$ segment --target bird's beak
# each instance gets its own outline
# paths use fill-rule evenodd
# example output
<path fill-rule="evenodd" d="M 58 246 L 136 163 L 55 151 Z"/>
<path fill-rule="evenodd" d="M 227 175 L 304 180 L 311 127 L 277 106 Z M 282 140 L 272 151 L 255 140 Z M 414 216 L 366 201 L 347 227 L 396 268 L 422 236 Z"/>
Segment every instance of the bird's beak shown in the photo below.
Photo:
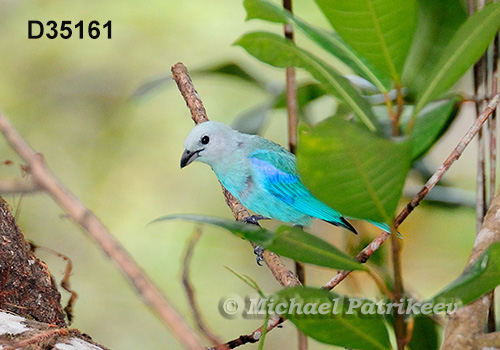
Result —
<path fill-rule="evenodd" d="M 185 149 L 181 157 L 180 166 L 182 168 L 188 165 L 194 161 L 199 157 L 199 152 L 202 150 L 192 151 Z"/>

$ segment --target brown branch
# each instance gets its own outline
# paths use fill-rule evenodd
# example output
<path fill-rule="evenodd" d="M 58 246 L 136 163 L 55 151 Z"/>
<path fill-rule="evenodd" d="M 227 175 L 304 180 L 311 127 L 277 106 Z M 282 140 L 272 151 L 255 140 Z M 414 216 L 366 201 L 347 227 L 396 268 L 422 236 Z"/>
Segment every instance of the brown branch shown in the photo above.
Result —
<path fill-rule="evenodd" d="M 65 328 L 59 328 L 57 329 L 50 329 L 43 332 L 38 333 L 27 339 L 15 342 L 2 348 L 2 349 L 7 350 L 13 350 L 25 348 L 36 345 L 42 342 L 46 342 L 47 340 L 58 339 L 62 336 L 66 336 L 70 334 L 69 330 Z"/>
<path fill-rule="evenodd" d="M 109 350 L 108 348 L 96 343 L 87 335 L 81 333 L 75 329 L 62 328 L 55 325 L 36 321 L 29 317 L 25 318 L 2 311 L 0 311 L 0 322 L 2 325 L 0 332 L 0 343 L 3 350 L 34 349 L 54 349 L 55 344 L 66 344 L 73 349 L 76 349 L 77 344 L 81 348 L 100 350 Z"/>
<path fill-rule="evenodd" d="M 214 333 L 208 328 L 203 319 L 195 297 L 195 291 L 190 281 L 189 266 L 194 250 L 195 246 L 201 237 L 203 231 L 198 227 L 193 234 L 188 242 L 184 255 L 183 262 L 182 281 L 187 298 L 197 327 L 205 336 L 208 339 L 215 345 L 217 345 L 222 343 Z M 219 350 L 229 350 L 225 347 Z"/>
<path fill-rule="evenodd" d="M 491 297 L 487 294 L 482 297 L 450 314 L 450 318 L 445 330 L 445 335 L 443 344 L 441 348 L 443 350 L 460 349 L 465 350 L 480 349 L 488 345 L 481 345 L 487 343 L 493 345 L 491 341 L 496 340 L 495 346 L 498 346 L 498 340 L 500 337 L 500 332 L 484 334 L 488 311 L 491 301 Z M 478 232 L 466 269 L 477 260 L 484 251 L 494 242 L 500 242 L 500 195 L 497 195 L 492 201 L 489 209 L 484 219 L 482 229 Z"/>
<path fill-rule="evenodd" d="M 187 105 L 191 112 L 191 116 L 196 125 L 209 120 L 206 111 L 200 98 L 189 76 L 187 69 L 180 61 L 171 68 L 173 78 L 176 82 L 179 89 Z M 288 269 L 277 255 L 266 250 L 263 253 L 263 259 L 273 275 L 281 285 L 288 286 L 301 285 L 292 271 Z M 233 196 L 221 185 L 226 203 L 231 210 L 235 219 L 240 221 L 246 218 L 250 217 L 248 210 Z"/>
<path fill-rule="evenodd" d="M 294 66 L 288 66 L 286 69 L 286 99 L 287 111 L 288 133 L 288 139 L 289 149 L 291 153 L 295 154 L 297 144 L 298 108 L 296 73 Z M 295 272 L 300 283 L 304 285 L 306 280 L 306 275 L 305 264 L 294 260 Z M 304 333 L 297 329 L 298 335 L 298 350 L 308 350 L 308 343 L 307 338 Z M 284 23 L 284 35 L 286 39 L 293 43 L 294 41 L 294 30 L 290 23 Z M 283 8 L 293 14 L 292 0 L 282 0 Z"/>
<path fill-rule="evenodd" d="M 38 184 L 34 181 L 28 178 L 20 178 L 22 179 L 17 179 L 9 181 L 0 181 L 0 195 L 23 194 L 29 194 L 39 192 L 40 188 Z"/>
<path fill-rule="evenodd" d="M 295 153 L 295 150 L 297 143 L 298 108 L 296 76 L 295 67 L 290 66 L 286 68 L 286 91 L 288 130 L 288 140 L 290 152 Z M 293 27 L 287 23 L 284 26 L 284 37 L 294 43 L 294 34 Z M 283 0 L 283 8 L 287 10 L 291 13 L 293 13 L 292 4 L 292 0 Z"/>
<path fill-rule="evenodd" d="M 498 348 L 498 344 L 500 344 L 500 332 L 493 332 L 495 333 L 490 333 L 482 334 L 477 340 L 477 348 L 474 349 L 493 349 Z"/>
<path fill-rule="evenodd" d="M 378 250 L 383 243 L 392 236 L 389 233 L 383 232 L 378 236 L 366 247 L 354 258 L 358 261 L 364 263 L 369 259 L 374 252 Z M 334 288 L 348 276 L 352 271 L 348 270 L 341 270 L 329 281 L 325 284 L 323 286 L 324 289 L 330 290 Z"/>
<path fill-rule="evenodd" d="M 191 113 L 191 116 L 196 125 L 209 120 L 206 111 L 202 102 L 196 90 L 188 73 L 187 68 L 183 64 L 179 62 L 171 68 L 172 73 L 172 77 L 176 83 L 180 92 L 184 99 Z"/>
<path fill-rule="evenodd" d="M 476 186 L 476 221 L 477 233 L 480 230 L 487 207 L 485 161 L 486 163 L 485 154 L 485 136 L 482 128 L 480 128 L 478 134 L 477 163 Z M 474 86 L 476 101 L 475 108 L 477 117 L 484 106 L 484 98 L 485 92 L 484 88 L 486 85 L 486 54 L 484 54 L 478 62 L 474 66 Z"/>
<path fill-rule="evenodd" d="M 477 163 L 476 186 L 476 232 L 479 232 L 487 209 L 486 184 L 485 161 L 485 138 L 483 134 L 483 127 L 478 131 Z M 488 72 L 487 63 L 487 53 L 484 53 L 474 65 L 473 70 L 473 79 L 476 116 L 478 117 L 481 111 L 484 107 L 487 90 L 487 76 Z M 468 10 L 470 17 L 475 12 L 483 7 L 484 3 L 472 0 L 468 0 Z"/>
<path fill-rule="evenodd" d="M 489 120 L 490 140 L 490 174 L 489 195 L 490 199 L 494 197 L 496 188 L 496 169 L 497 149 L 497 145 L 496 130 L 497 132 L 496 121 L 497 112 L 498 111 L 494 110 Z M 500 37 L 498 33 L 495 37 L 493 47 L 493 55 L 492 59 L 493 65 L 492 71 L 491 88 L 491 95 L 493 96 L 498 93 L 498 73 L 499 59 L 500 41 Z"/>
<path fill-rule="evenodd" d="M 397 303 L 404 297 L 404 289 L 402 273 L 401 250 L 401 243 L 398 237 L 394 235 L 391 238 L 391 254 L 393 274 L 393 301 Z M 396 338 L 397 350 L 404 350 L 407 340 L 405 320 L 405 316 L 400 313 L 395 313 L 394 316 L 393 326 Z M 400 132 L 399 128 L 399 124 L 404 105 L 404 100 L 401 91 L 401 83 L 396 83 L 397 99 L 397 109 L 393 118 L 391 118 L 393 125 L 393 136 L 398 137 Z"/>
<path fill-rule="evenodd" d="M 401 262 L 401 244 L 397 235 L 391 235 L 391 245 L 393 269 L 393 282 L 394 286 L 393 291 L 393 301 L 397 302 L 403 299 L 404 292 Z M 404 350 L 407 341 L 405 319 L 405 315 L 401 313 L 394 313 L 394 320 L 393 325 L 395 333 L 397 346 L 397 350 Z"/>
<path fill-rule="evenodd" d="M 114 260 L 127 279 L 135 288 L 148 307 L 152 309 L 185 347 L 189 349 L 199 349 L 204 347 L 196 334 L 192 331 L 172 305 L 136 263 L 129 254 L 111 234 L 96 216 L 78 199 L 64 187 L 46 165 L 41 156 L 32 149 L 10 123 L 4 115 L 0 112 L 0 129 L 11 146 L 27 163 L 34 181 L 58 203 L 74 221 L 87 231 L 92 238 L 110 258 Z"/>
<path fill-rule="evenodd" d="M 488 122 L 489 138 L 489 168 L 490 166 L 488 198 L 491 200 L 495 196 L 496 182 L 496 169 L 497 149 L 496 134 L 497 130 L 496 113 L 498 111 L 494 110 Z M 498 75 L 499 53 L 499 36 L 497 32 L 493 44 L 492 66 L 491 81 L 491 95 L 494 95 L 498 93 Z M 491 302 L 488 314 L 488 332 L 496 332 L 496 321 L 495 292 L 494 289 L 491 293 Z"/>
<path fill-rule="evenodd" d="M 263 327 L 259 327 L 251 333 L 246 335 L 242 335 L 239 337 L 224 344 L 231 349 L 250 343 L 256 343 L 261 339 Z M 273 316 L 275 317 L 270 318 L 267 324 L 267 331 L 270 331 L 275 328 L 286 320 L 282 317 L 278 316 Z M 219 347 L 209 348 L 208 350 L 223 350 Z"/>

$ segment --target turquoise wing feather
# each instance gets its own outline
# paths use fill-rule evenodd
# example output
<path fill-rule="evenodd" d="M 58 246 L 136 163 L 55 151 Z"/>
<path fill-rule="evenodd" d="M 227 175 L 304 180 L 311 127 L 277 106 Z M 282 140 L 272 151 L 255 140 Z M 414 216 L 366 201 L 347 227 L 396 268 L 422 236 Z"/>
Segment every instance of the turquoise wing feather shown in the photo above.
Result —
<path fill-rule="evenodd" d="M 339 212 L 331 208 L 314 197 L 301 182 L 296 167 L 295 156 L 288 152 L 281 149 L 274 151 L 260 149 L 253 152 L 249 155 L 256 180 L 272 195 L 297 210 L 305 214 L 331 223 L 335 225 L 344 227 L 356 233 L 354 228 L 345 220 Z"/>

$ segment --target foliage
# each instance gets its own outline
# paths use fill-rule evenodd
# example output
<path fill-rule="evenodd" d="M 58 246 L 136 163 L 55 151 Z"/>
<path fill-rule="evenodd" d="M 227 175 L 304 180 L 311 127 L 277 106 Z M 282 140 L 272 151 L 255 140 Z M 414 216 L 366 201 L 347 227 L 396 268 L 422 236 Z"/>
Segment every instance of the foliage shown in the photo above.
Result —
<path fill-rule="evenodd" d="M 300 133 L 300 142 L 299 146 L 301 155 L 298 159 L 298 167 L 309 174 L 304 179 L 306 186 L 321 199 L 326 203 L 335 208 L 346 208 L 341 212 L 350 217 L 361 218 L 390 223 L 400 197 L 407 173 L 411 165 L 411 144 L 407 140 L 400 142 L 393 142 L 387 139 L 379 137 L 357 124 L 352 123 L 340 118 L 331 118 L 313 127 L 309 126 L 303 127 Z M 335 164 L 335 167 L 319 167 L 318 164 Z M 330 195 L 335 192 L 335 196 Z"/>
<path fill-rule="evenodd" d="M 457 114 L 463 98 L 450 90 L 483 54 L 500 28 L 500 3 L 491 3 L 468 18 L 459 0 L 434 1 L 430 0 L 345 1 L 341 0 L 315 0 L 332 28 L 326 30 L 314 26 L 267 0 L 244 0 L 247 18 L 290 25 L 322 50 L 321 56 L 303 48 L 277 34 L 260 31 L 245 34 L 234 43 L 259 60 L 277 68 L 292 66 L 305 70 L 317 82 L 298 85 L 298 106 L 302 110 L 318 98 L 327 95 L 335 99 L 339 107 L 333 116 L 323 115 L 325 120 L 315 125 L 304 125 L 300 128 L 297 162 L 301 178 L 313 194 L 347 216 L 392 224 L 405 182 L 412 165 L 424 155 L 444 133 Z M 282 226 L 273 233 L 261 228 L 206 217 L 176 216 L 181 219 L 214 224 L 276 252 L 300 261 L 336 268 L 363 269 L 336 248 L 298 229 Z M 302 318 L 292 312 L 285 315 L 304 333 L 322 342 L 356 349 L 386 349 L 391 347 L 384 317 L 377 315 L 371 318 L 351 317 Z M 483 256 L 448 287 L 426 302 L 434 305 L 445 300 L 458 300 L 464 304 L 473 301 L 500 283 L 500 247 L 493 244 Z M 437 348 L 438 326 L 426 315 L 412 313 L 415 323 L 414 337 L 408 346 L 412 349 Z M 283 93 L 273 94 L 272 102 L 259 107 L 239 121 L 240 130 L 258 132 L 264 123 L 267 109 L 285 108 Z M 279 291 L 274 297 L 285 299 L 300 297 L 302 301 L 319 300 L 331 303 L 336 294 L 321 289 L 302 287 Z M 261 80 L 230 64 L 231 70 L 214 68 L 212 72 L 228 73 L 260 87 L 266 86 Z M 339 68 L 330 62 L 340 61 L 357 76 L 347 78 Z M 431 335 L 426 343 L 418 341 Z M 442 17 L 440 10 L 451 15 Z"/>
<path fill-rule="evenodd" d="M 166 220 L 178 219 L 214 225 L 225 229 L 240 237 L 248 240 L 266 249 L 295 260 L 336 269 L 365 270 L 364 266 L 352 259 L 330 244 L 308 233 L 297 227 L 292 227 L 284 225 L 279 227 L 274 233 L 264 228 L 254 225 L 223 219 L 205 216 L 189 215 L 173 215 L 159 218 L 154 221 L 155 222 Z"/>
<path fill-rule="evenodd" d="M 337 293 L 310 287 L 295 287 L 282 290 L 276 293 L 272 299 L 275 304 L 282 303 L 289 306 L 293 303 L 304 305 L 319 305 L 328 311 L 318 315 L 308 315 L 306 309 L 297 311 L 292 308 L 288 307 L 283 315 L 297 326 L 304 333 L 322 342 L 334 345 L 365 350 L 386 349 L 390 347 L 388 332 L 382 315 L 376 314 L 365 317 L 354 314 L 354 309 L 350 309 L 354 301 L 360 309 L 364 307 L 368 309 L 377 307 L 374 302 L 367 300 L 352 300 L 347 297 Z M 312 314 L 316 312 L 311 309 Z"/>

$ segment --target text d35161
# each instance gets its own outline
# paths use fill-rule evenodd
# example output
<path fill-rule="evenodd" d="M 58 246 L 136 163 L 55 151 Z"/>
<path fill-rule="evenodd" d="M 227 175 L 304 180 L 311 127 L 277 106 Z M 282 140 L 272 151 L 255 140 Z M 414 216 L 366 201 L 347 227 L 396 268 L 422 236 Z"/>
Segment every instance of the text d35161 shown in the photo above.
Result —
<path fill-rule="evenodd" d="M 79 21 L 75 24 L 68 20 L 64 20 L 59 23 L 53 20 L 48 21 L 45 24 L 37 20 L 28 20 L 28 39 L 37 39 L 42 38 L 44 34 L 48 39 L 55 39 L 59 36 L 63 39 L 69 39 L 74 35 L 81 39 L 87 37 L 93 39 L 97 39 L 103 34 L 107 39 L 111 39 L 112 33 L 112 26 L 110 20 L 101 25 L 98 20 L 90 21 L 87 25 L 83 21 Z"/>

